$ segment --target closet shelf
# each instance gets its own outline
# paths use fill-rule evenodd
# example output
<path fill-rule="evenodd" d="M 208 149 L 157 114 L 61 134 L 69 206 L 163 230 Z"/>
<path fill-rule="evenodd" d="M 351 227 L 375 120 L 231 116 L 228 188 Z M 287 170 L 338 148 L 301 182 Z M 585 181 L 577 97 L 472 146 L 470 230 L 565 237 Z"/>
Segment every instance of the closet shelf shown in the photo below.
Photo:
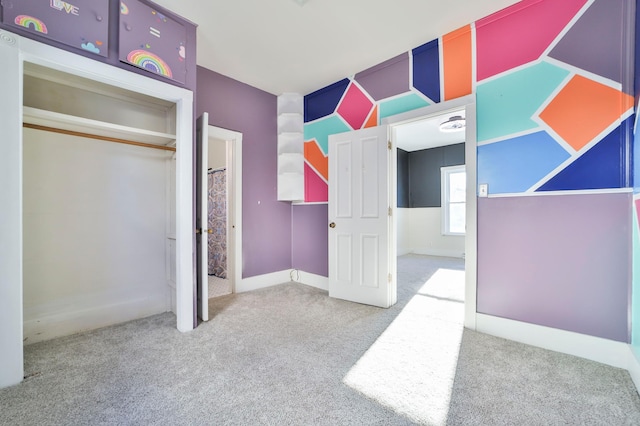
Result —
<path fill-rule="evenodd" d="M 176 139 L 176 135 L 158 132 L 89 119 L 84 118 L 31 107 L 23 106 L 23 119 L 24 123 L 89 134 L 98 136 L 125 139 L 146 144 L 162 146 L 171 145 Z"/>

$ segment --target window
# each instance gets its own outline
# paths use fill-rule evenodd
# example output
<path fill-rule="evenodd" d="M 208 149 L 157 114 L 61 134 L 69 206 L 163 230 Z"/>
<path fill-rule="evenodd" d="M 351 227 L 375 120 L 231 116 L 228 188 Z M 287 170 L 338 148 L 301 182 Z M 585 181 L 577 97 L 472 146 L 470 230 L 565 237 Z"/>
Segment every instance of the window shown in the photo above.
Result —
<path fill-rule="evenodd" d="M 464 164 L 459 166 L 441 167 L 441 183 L 442 231 L 443 235 L 464 235 L 466 226 L 466 173 Z"/>

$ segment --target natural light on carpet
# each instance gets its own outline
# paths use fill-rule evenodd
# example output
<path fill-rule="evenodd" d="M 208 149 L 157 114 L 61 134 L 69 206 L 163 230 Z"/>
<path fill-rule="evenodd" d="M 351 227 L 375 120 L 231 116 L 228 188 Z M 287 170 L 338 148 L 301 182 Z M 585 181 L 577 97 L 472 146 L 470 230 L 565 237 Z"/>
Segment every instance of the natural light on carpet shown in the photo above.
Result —
<path fill-rule="evenodd" d="M 443 269 L 438 269 L 407 304 L 391 324 L 345 376 L 344 383 L 381 404 L 422 424 L 444 425 L 446 421 L 462 335 L 464 315 L 464 271 Z"/>

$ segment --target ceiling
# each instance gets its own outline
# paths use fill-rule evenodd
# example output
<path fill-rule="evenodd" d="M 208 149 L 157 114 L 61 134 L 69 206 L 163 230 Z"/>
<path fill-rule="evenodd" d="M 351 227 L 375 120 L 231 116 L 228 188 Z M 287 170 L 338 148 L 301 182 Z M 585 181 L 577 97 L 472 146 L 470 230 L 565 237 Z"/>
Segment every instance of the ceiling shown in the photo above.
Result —
<path fill-rule="evenodd" d="M 440 131 L 439 127 L 442 122 L 447 121 L 450 117 L 457 116 L 465 117 L 465 109 L 463 109 L 456 111 L 449 111 L 445 113 L 419 120 L 400 125 L 395 127 L 395 141 L 397 147 L 409 152 L 419 150 L 465 142 L 465 131 L 449 132 L 444 132 Z"/>
<path fill-rule="evenodd" d="M 511 0 L 306 0 L 153 0 L 158 4 L 197 24 L 197 63 L 204 67 L 276 95 L 288 92 L 307 94 L 412 49 L 519 1 Z"/>

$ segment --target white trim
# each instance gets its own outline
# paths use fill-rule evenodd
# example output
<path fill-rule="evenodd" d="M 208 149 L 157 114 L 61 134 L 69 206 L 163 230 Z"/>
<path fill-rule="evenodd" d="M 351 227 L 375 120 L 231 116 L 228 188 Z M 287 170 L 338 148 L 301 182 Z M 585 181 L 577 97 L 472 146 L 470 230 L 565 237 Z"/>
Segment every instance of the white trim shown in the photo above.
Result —
<path fill-rule="evenodd" d="M 633 348 L 631 345 L 628 345 L 629 355 L 628 365 L 627 368 L 633 381 L 637 389 L 640 393 L 640 361 Z"/>
<path fill-rule="evenodd" d="M 516 321 L 478 313 L 476 319 L 477 331 L 499 337 L 538 347 L 587 359 L 619 368 L 627 369 L 629 365 L 628 350 L 628 344 L 611 340 L 553 328 Z"/>
<path fill-rule="evenodd" d="M 246 278 L 237 281 L 235 291 L 238 293 L 246 292 L 290 282 L 291 282 L 291 270 L 280 271 Z"/>
<path fill-rule="evenodd" d="M 228 270 L 233 292 L 237 292 L 237 285 L 242 279 L 242 267 L 243 263 L 242 252 L 242 146 L 243 133 L 209 125 L 208 128 L 208 137 L 212 138 L 225 140 L 230 145 L 227 154 L 227 163 L 231 163 L 232 181 L 233 205 L 227 207 L 229 212 L 229 216 L 228 225 L 232 228 L 227 230 L 227 234 L 233 239 L 231 261 Z M 231 235 L 235 229 L 235 236 Z"/>
<path fill-rule="evenodd" d="M 100 328 L 141 318 L 162 313 L 167 311 L 167 301 L 164 293 L 151 298 L 147 297 L 99 307 L 86 309 L 80 309 L 69 312 L 65 312 L 24 322 L 24 344 L 30 344 L 76 333 Z M 77 327 L 81 324 L 81 330 Z"/>
<path fill-rule="evenodd" d="M 625 193 L 629 193 L 633 192 L 633 188 L 604 188 L 602 189 L 576 190 L 544 191 L 519 193 L 509 193 L 489 194 L 487 198 L 496 198 L 519 197 L 553 196 L 580 195 L 584 195 L 588 194 L 592 195 L 597 194 Z"/>
<path fill-rule="evenodd" d="M 464 164 L 463 165 L 445 166 L 440 168 L 441 174 L 441 234 L 447 236 L 464 236 L 466 232 L 452 232 L 450 229 L 450 208 L 451 204 L 464 204 L 467 202 L 451 202 L 449 198 L 450 181 L 451 183 L 450 175 L 464 173 L 465 175 L 465 184 L 466 182 L 466 168 Z"/>
<path fill-rule="evenodd" d="M 292 270 L 290 274 L 292 281 L 296 282 L 320 289 L 328 292 L 329 286 L 329 278 L 319 275 L 298 270 Z"/>
<path fill-rule="evenodd" d="M 465 133 L 465 162 L 467 178 L 465 250 L 465 314 L 464 327 L 476 330 L 477 269 L 477 197 L 476 193 L 477 181 L 477 143 L 476 120 L 476 101 L 475 94 L 470 94 L 462 97 L 388 117 L 382 119 L 382 124 L 390 126 L 393 146 L 397 146 L 395 141 L 396 135 L 395 126 L 416 121 L 432 115 L 437 115 L 447 111 L 465 109 L 466 124 Z M 392 174 L 395 180 L 395 168 Z"/>

